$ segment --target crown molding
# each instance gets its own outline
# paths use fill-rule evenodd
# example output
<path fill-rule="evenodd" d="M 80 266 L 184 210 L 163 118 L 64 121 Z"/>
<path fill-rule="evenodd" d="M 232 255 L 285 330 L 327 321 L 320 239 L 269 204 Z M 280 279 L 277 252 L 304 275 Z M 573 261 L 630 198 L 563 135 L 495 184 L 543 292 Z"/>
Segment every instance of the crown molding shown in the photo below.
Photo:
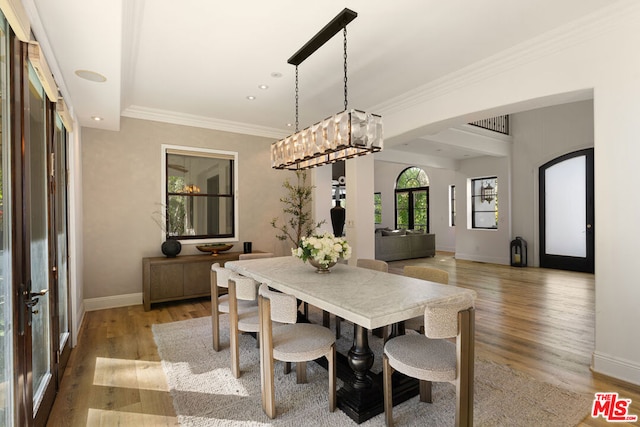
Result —
<path fill-rule="evenodd" d="M 229 121 L 206 117 L 186 114 L 163 110 L 137 106 L 130 106 L 121 113 L 122 116 L 132 118 L 189 126 L 243 134 L 278 139 L 285 137 L 288 132 L 278 129 L 272 128 L 245 123 Z"/>
<path fill-rule="evenodd" d="M 591 14 L 521 43 L 433 81 L 382 103 L 371 107 L 370 111 L 377 111 L 383 116 L 395 114 L 461 88 L 483 81 L 491 77 L 570 48 L 570 47 L 614 30 L 626 21 L 637 26 L 637 17 L 640 12 L 640 2 L 632 0 L 621 0 L 613 4 Z"/>

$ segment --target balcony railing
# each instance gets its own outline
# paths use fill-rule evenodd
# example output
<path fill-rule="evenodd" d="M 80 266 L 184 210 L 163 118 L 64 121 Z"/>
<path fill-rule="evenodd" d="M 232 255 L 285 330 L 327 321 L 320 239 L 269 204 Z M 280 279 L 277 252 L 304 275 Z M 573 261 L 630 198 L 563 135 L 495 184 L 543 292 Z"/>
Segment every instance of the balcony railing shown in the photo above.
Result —
<path fill-rule="evenodd" d="M 509 115 L 504 115 L 491 118 L 479 120 L 474 122 L 470 122 L 469 124 L 475 126 L 485 129 L 504 134 L 509 135 Z"/>

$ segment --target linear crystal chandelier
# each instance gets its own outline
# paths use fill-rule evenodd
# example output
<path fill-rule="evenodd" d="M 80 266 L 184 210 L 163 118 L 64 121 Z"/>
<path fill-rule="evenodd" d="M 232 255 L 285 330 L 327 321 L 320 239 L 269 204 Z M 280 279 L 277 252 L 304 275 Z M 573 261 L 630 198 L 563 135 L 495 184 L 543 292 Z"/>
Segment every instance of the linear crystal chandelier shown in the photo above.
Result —
<path fill-rule="evenodd" d="M 271 157 L 272 167 L 278 169 L 302 170 L 383 150 L 383 129 L 381 116 L 354 109 L 348 109 L 347 90 L 347 24 L 357 17 L 357 13 L 346 8 L 332 20 L 288 60 L 289 64 L 295 65 L 296 69 L 295 89 L 296 109 L 296 133 L 271 144 Z M 298 129 L 298 65 L 342 29 L 344 36 L 344 111 L 338 113 L 300 131 Z"/>

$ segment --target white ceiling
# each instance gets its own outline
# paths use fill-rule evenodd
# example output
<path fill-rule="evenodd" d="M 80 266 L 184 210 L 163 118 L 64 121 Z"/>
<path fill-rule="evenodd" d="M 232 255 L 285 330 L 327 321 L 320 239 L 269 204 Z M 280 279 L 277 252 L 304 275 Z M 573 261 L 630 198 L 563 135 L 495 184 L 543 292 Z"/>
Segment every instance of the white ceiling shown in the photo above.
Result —
<path fill-rule="evenodd" d="M 294 131 L 286 124 L 295 122 L 294 85 L 294 67 L 286 60 L 346 6 L 357 12 L 359 16 L 348 25 L 348 106 L 374 112 L 387 102 L 468 65 L 591 13 L 610 4 L 610 0 L 424 0 L 384 1 L 358 0 L 347 1 L 329 0 L 313 2 L 294 0 L 252 1 L 176 0 L 24 0 L 36 37 L 55 58 L 52 69 L 63 96 L 68 99 L 81 126 L 113 130 L 119 130 L 121 115 L 188 124 L 279 138 Z M 300 84 L 300 129 L 342 110 L 344 105 L 342 37 L 339 33 L 299 66 Z M 454 158 L 477 154 L 443 141 L 432 141 L 431 154 Z M 108 81 L 101 83 L 84 80 L 73 73 L 77 70 L 91 70 L 104 75 Z M 419 139 L 397 149 L 410 150 L 412 146 L 426 147 L 426 139 Z M 91 116 L 103 117 L 101 122 L 92 121 Z M 270 86 L 265 90 L 257 88 L 262 84 Z"/>

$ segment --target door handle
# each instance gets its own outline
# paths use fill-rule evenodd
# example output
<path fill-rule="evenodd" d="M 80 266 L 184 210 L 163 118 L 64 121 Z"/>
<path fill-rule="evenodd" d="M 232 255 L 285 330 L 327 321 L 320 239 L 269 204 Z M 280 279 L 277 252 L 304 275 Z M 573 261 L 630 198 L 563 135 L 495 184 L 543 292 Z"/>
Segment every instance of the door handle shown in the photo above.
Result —
<path fill-rule="evenodd" d="M 26 314 L 37 314 L 39 310 L 31 310 L 39 301 L 39 297 L 46 295 L 48 293 L 48 289 L 40 290 L 42 291 L 32 292 L 31 287 L 32 283 L 30 279 L 26 284 L 21 283 L 19 287 L 19 300 L 18 305 L 19 309 L 18 322 L 18 335 L 24 335 L 27 325 L 31 326 L 31 316 Z"/>
<path fill-rule="evenodd" d="M 48 289 L 46 289 L 36 292 L 29 292 L 31 298 L 33 299 L 34 297 L 43 296 L 48 292 Z M 37 301 L 37 298 L 36 299 Z"/>

